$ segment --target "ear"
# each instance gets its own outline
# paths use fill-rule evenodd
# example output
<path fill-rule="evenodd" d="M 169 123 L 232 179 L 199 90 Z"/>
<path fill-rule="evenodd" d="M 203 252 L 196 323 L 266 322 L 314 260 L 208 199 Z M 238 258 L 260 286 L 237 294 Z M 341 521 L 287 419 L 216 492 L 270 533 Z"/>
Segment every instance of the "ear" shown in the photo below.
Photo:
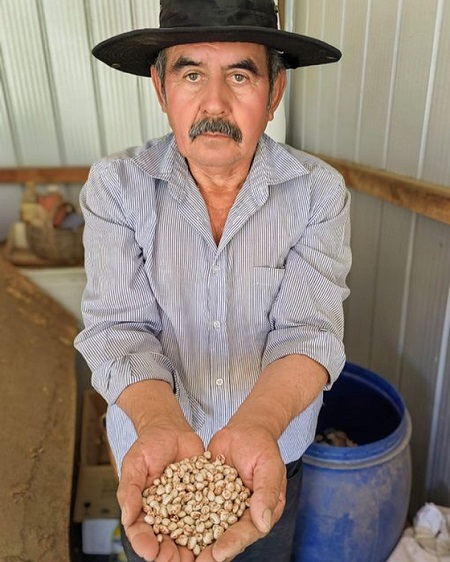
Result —
<path fill-rule="evenodd" d="M 282 69 L 277 76 L 274 84 L 272 96 L 271 105 L 269 109 L 269 121 L 273 120 L 274 114 L 280 103 L 283 97 L 286 87 L 287 82 L 286 75 L 286 69 Z"/>
<path fill-rule="evenodd" d="M 164 113 L 166 112 L 166 101 L 160 77 L 154 65 L 152 65 L 150 71 L 151 69 L 151 77 L 153 85 L 155 89 L 159 104 L 161 108 Z"/>

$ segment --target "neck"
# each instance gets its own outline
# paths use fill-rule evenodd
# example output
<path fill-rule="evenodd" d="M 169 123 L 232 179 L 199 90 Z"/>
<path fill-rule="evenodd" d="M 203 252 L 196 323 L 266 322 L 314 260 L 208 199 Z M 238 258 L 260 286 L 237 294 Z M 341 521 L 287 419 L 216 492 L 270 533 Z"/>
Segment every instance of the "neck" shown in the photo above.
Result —
<path fill-rule="evenodd" d="M 210 219 L 212 234 L 216 244 L 219 244 L 229 212 L 248 174 L 250 165 L 233 169 L 222 170 L 218 169 L 210 170 L 197 167 L 188 163 L 192 175 L 205 202 Z"/>
<path fill-rule="evenodd" d="M 235 168 L 229 167 L 223 169 L 219 168 L 201 168 L 188 161 L 189 170 L 197 185 L 200 191 L 204 196 L 209 194 L 213 195 L 237 195 L 245 181 L 249 171 L 251 163 L 246 163 Z"/>

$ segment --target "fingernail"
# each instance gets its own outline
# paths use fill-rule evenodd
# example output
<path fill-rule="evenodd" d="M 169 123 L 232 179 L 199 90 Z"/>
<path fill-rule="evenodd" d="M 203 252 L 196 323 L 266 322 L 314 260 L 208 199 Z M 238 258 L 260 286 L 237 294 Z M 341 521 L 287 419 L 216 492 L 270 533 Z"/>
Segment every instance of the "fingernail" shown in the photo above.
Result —
<path fill-rule="evenodd" d="M 264 530 L 267 532 L 269 532 L 271 528 L 272 518 L 272 514 L 270 510 L 271 509 L 266 509 L 263 513 L 262 517 L 264 525 Z"/>

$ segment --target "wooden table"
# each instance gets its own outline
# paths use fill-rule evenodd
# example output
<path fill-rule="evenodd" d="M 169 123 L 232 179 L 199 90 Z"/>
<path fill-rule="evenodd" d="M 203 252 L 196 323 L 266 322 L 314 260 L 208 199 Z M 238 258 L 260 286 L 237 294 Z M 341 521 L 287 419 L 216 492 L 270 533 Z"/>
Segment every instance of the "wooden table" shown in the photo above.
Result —
<path fill-rule="evenodd" d="M 76 389 L 74 340 L 77 330 L 76 319 L 29 281 L 12 265 L 0 257 L 0 506 L 0 560 L 29 560 L 35 562 L 69 562 L 69 534 L 76 421 Z"/>

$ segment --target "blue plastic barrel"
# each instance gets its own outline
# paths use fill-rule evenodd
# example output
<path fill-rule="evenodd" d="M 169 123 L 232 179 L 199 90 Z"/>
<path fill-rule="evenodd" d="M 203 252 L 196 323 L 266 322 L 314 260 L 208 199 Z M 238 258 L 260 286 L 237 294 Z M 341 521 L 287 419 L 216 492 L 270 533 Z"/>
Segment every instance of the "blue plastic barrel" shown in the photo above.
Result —
<path fill-rule="evenodd" d="M 380 376 L 364 368 L 348 363 L 330 391 L 324 392 L 324 401 L 319 418 L 318 434 L 331 427 L 345 432 L 358 446 L 353 448 L 329 446 L 313 443 L 304 454 L 304 471 L 301 500 L 297 517 L 292 562 L 385 562 L 401 537 L 406 522 L 411 488 L 411 462 L 410 451 L 411 421 L 403 400 L 393 386 Z"/>

